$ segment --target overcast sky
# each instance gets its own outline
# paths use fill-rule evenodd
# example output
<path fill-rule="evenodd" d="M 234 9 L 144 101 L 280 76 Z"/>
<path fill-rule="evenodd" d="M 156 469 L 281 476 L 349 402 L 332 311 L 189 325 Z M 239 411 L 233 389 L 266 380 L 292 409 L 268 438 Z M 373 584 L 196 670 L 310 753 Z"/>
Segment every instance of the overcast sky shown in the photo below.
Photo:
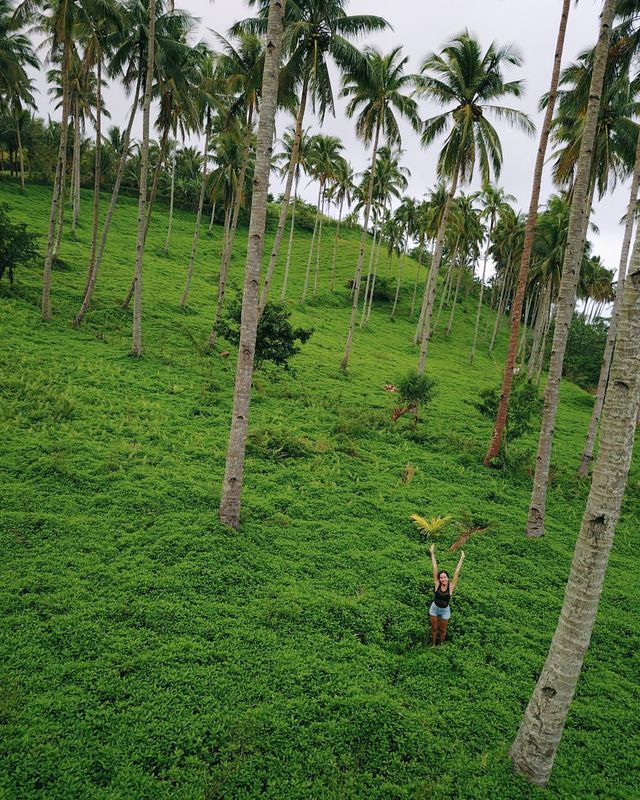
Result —
<path fill-rule="evenodd" d="M 428 53 L 439 50 L 444 43 L 466 28 L 479 39 L 484 50 L 492 40 L 500 45 L 511 44 L 518 48 L 523 58 L 523 66 L 509 71 L 507 79 L 525 79 L 525 96 L 519 99 L 509 99 L 508 103 L 531 115 L 539 129 L 543 118 L 537 111 L 538 99 L 548 88 L 562 0 L 437 0 L 350 0 L 347 11 L 352 14 L 377 14 L 389 20 L 393 30 L 367 37 L 361 44 L 374 44 L 385 51 L 401 44 L 409 58 L 408 71 L 416 71 Z M 496 123 L 504 151 L 504 162 L 499 183 L 516 198 L 519 209 L 527 210 L 538 137 L 530 138 L 502 123 Z M 622 231 L 619 221 L 626 208 L 628 187 L 623 184 L 596 206 L 594 222 L 599 226 L 600 234 L 590 234 L 595 249 L 609 269 L 617 269 Z M 209 28 L 225 33 L 232 23 L 253 13 L 244 0 L 177 0 L 176 4 L 201 19 L 198 35 L 215 44 Z M 421 147 L 416 134 L 404 125 L 402 146 L 405 151 L 403 163 L 411 172 L 408 194 L 419 198 L 436 183 L 435 165 L 440 141 L 426 150 Z M 593 46 L 597 37 L 601 0 L 584 0 L 571 6 L 562 66 L 574 60 L 583 49 Z M 338 136 L 344 141 L 346 154 L 357 173 L 366 166 L 368 153 L 354 135 L 353 122 L 344 116 L 344 103 L 338 100 L 335 118 L 327 115 L 322 126 L 309 114 L 306 123 L 312 130 Z M 121 89 L 107 91 L 106 100 L 114 123 L 123 126 L 128 107 Z M 548 164 L 543 179 L 542 203 L 553 190 Z M 421 112 L 425 118 L 437 112 L 437 108 L 421 100 Z M 315 202 L 316 190 L 312 185 L 301 189 L 305 199 Z M 278 121 L 278 132 L 291 123 L 292 119 L 282 115 Z M 38 81 L 41 88 L 41 113 L 45 112 L 46 101 L 42 82 Z M 336 96 L 340 81 L 334 71 Z M 271 189 L 276 194 L 280 187 L 276 181 Z"/>

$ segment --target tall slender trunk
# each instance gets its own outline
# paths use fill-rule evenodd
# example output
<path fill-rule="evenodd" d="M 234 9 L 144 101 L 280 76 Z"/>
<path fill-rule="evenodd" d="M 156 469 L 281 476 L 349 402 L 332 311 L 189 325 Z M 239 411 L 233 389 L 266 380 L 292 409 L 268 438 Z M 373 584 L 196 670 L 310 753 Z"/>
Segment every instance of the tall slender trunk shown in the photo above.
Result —
<path fill-rule="evenodd" d="M 20 177 L 21 191 L 24 195 L 25 189 L 25 181 L 24 158 L 21 139 L 21 133 L 20 118 L 18 113 L 16 110 L 16 131 L 20 170 Z"/>
<path fill-rule="evenodd" d="M 225 295 L 229 262 L 224 256 L 221 260 L 221 267 L 218 280 L 218 294 L 215 315 L 213 325 L 208 340 L 208 347 L 214 347 L 217 339 L 217 329 L 221 316 Z M 223 240 L 223 246 L 222 250 L 224 254 L 228 245 L 231 221 L 231 207 L 229 204 L 225 209 L 224 219 Z"/>
<path fill-rule="evenodd" d="M 379 238 L 371 284 L 369 294 L 365 324 L 367 324 L 369 320 L 373 302 L 376 281 L 382 245 L 382 237 L 380 236 Z"/>
<path fill-rule="evenodd" d="M 248 426 L 255 346 L 257 333 L 260 269 L 264 243 L 268 184 L 275 125 L 280 57 L 285 0 L 270 0 L 267 34 L 267 42 L 262 91 L 262 105 L 257 137 L 257 146 L 243 296 L 241 326 L 233 405 L 232 420 L 227 449 L 225 472 L 219 511 L 222 522 L 237 530 L 240 519 L 240 504 Z"/>
<path fill-rule="evenodd" d="M 330 291 L 334 292 L 336 266 L 337 250 L 341 222 L 344 202 L 344 198 L 339 205 L 339 213 L 336 230 L 332 258 L 332 262 L 330 284 Z"/>
<path fill-rule="evenodd" d="M 419 248 L 416 275 L 410 310 L 409 314 L 409 318 L 412 319 L 415 311 L 415 303 L 417 295 L 417 290 L 419 283 L 420 271 L 422 264 L 424 245 L 424 235 L 421 235 L 419 242 Z"/>
<path fill-rule="evenodd" d="M 79 216 L 80 204 L 79 179 L 80 169 L 79 170 L 80 158 L 80 126 L 79 99 L 77 93 L 74 99 L 73 122 L 74 137 L 70 189 L 72 209 L 72 219 L 71 232 L 75 238 Z"/>
<path fill-rule="evenodd" d="M 188 298 L 190 286 L 199 239 L 200 227 L 206 187 L 208 160 L 208 155 L 210 132 L 210 122 L 207 118 L 205 133 L 205 139 L 203 153 L 204 155 L 201 187 L 199 197 L 190 258 L 185 285 L 180 301 L 181 308 L 185 308 Z"/>
<path fill-rule="evenodd" d="M 551 281 L 549 277 L 544 286 L 535 325 L 533 342 L 529 358 L 527 378 L 532 381 L 535 375 L 544 332 L 550 311 L 551 297 Z"/>
<path fill-rule="evenodd" d="M 174 148 L 174 150 L 172 161 L 170 189 L 170 196 L 169 215 L 166 240 L 163 249 L 163 254 L 168 255 L 171 236 L 174 210 L 175 188 L 176 155 Z M 209 228 L 209 232 L 211 232 L 215 211 L 215 202 L 214 202 L 211 216 L 211 220 Z"/>
<path fill-rule="evenodd" d="M 296 174 L 296 196 L 299 177 L 298 168 L 299 154 L 302 135 L 302 128 L 308 95 L 308 90 L 310 75 L 309 71 L 305 69 L 301 91 L 300 102 L 297 111 L 294 137 L 285 185 L 285 189 L 281 203 L 280 213 L 269 262 L 260 299 L 260 310 L 263 310 L 266 304 L 274 272 L 280 249 L 288 214 L 288 210 L 294 178 Z"/>
<path fill-rule="evenodd" d="M 633 230 L 638 191 L 640 184 L 640 136 L 639 136 L 636 150 L 635 163 L 625 222 L 625 227 L 619 265 L 616 292 L 599 378 L 598 385 L 588 432 L 584 447 L 578 472 L 581 476 L 586 476 L 592 459 L 600 415 L 603 407 L 608 381 L 610 367 L 616 338 L 618 321 L 623 294 L 630 244 Z"/>
<path fill-rule="evenodd" d="M 379 230 L 378 231 L 377 220 L 374 224 L 373 238 L 372 240 L 369 258 L 368 271 L 366 279 L 363 303 L 363 307 L 360 320 L 359 327 L 362 328 L 364 324 L 365 317 L 370 285 L 371 277 L 373 271 L 373 267 L 376 249 L 377 238 Z M 355 290 L 355 279 L 354 281 L 354 292 Z"/>
<path fill-rule="evenodd" d="M 60 206 L 64 203 L 62 195 L 64 188 L 66 164 L 66 153 L 68 132 L 69 104 L 70 43 L 65 40 L 63 51 L 62 68 L 62 86 L 63 94 L 59 149 L 50 213 L 47 240 L 47 248 L 43 272 L 43 285 L 41 307 L 43 321 L 50 321 L 52 316 L 51 303 L 51 275 L 56 235 L 56 225 Z"/>
<path fill-rule="evenodd" d="M 289 235 L 286 261 L 281 292 L 281 302 L 285 301 L 292 251 L 292 247 L 295 225 L 299 177 L 299 173 L 296 173 L 294 196 L 292 209 L 291 224 Z M 268 286 L 265 287 L 267 291 L 263 290 L 260 301 L 260 312 L 264 309 L 268 295 Z"/>
<path fill-rule="evenodd" d="M 319 189 L 313 233 L 309 249 L 308 257 L 302 294 L 301 299 L 301 303 L 304 303 L 306 298 L 311 270 L 311 266 L 316 239 L 318 230 L 320 215 L 320 207 L 323 188 L 321 184 Z"/>
<path fill-rule="evenodd" d="M 360 287 L 366 240 L 373 195 L 375 169 L 382 121 L 380 116 L 377 121 L 374 137 L 370 176 L 367 198 L 365 205 L 363 230 L 362 230 L 359 251 L 354 280 L 351 312 L 347 337 L 344 354 L 340 366 L 341 370 L 347 370 L 355 326 L 356 315 L 359 301 Z"/>
<path fill-rule="evenodd" d="M 510 752 L 515 769 L 537 785 L 547 784 L 594 626 L 609 556 L 627 482 L 633 449 L 635 423 L 640 396 L 640 244 L 637 234 L 620 316 L 619 334 L 611 369 L 610 387 L 607 392 L 602 419 L 601 447 L 595 463 L 590 491 L 574 553 L 561 612 L 545 663 L 526 710 Z"/>
<path fill-rule="evenodd" d="M 528 328 L 530 324 L 531 302 L 531 293 L 528 294 L 530 295 L 526 297 L 524 319 L 524 324 L 522 325 L 518 347 L 516 354 L 516 360 L 522 356 L 522 361 L 526 355 L 526 351 L 528 334 Z"/>
<path fill-rule="evenodd" d="M 510 336 L 505 364 L 500 398 L 493 433 L 483 463 L 488 467 L 498 454 L 506 423 L 514 372 L 520 320 L 525 293 L 534 235 L 537 218 L 542 174 L 550 130 L 556 101 L 563 49 L 570 4 L 570 0 L 563 0 L 561 15 L 557 39 L 549 93 L 535 164 L 531 196 L 525 231 L 523 248 L 515 293 L 510 316 Z"/>
<path fill-rule="evenodd" d="M 545 390 L 544 408 L 536 462 L 536 468 L 527 525 L 527 536 L 538 537 L 544 535 L 544 521 L 553 435 L 558 403 L 561 376 L 569 328 L 574 308 L 576 292 L 583 255 L 583 234 L 586 230 L 584 217 L 590 213 L 589 192 L 592 157 L 610 38 L 611 27 L 615 11 L 615 0 L 605 0 L 601 18 L 600 34 L 595 53 L 593 72 L 583 130 L 571 208 L 561 282 L 556 307 L 556 319 L 548 378 Z"/>
<path fill-rule="evenodd" d="M 89 264 L 89 275 L 93 274 L 95 267 L 99 221 L 100 203 L 101 175 L 101 151 L 102 141 L 101 132 L 102 100 L 101 91 L 102 69 L 102 55 L 99 50 L 97 61 L 96 118 L 96 126 L 95 130 L 96 136 L 95 144 L 94 189 L 93 207 L 92 230 L 92 235 Z"/>
<path fill-rule="evenodd" d="M 142 356 L 142 275 L 146 228 L 146 215 L 148 166 L 150 123 L 150 109 L 155 59 L 155 12 L 156 4 L 155 0 L 148 0 L 148 46 L 145 88 L 143 100 L 143 135 L 141 149 L 141 159 L 139 189 L 139 203 L 137 225 L 136 256 L 135 261 L 135 277 L 132 340 L 132 354 L 137 357 Z"/>
<path fill-rule="evenodd" d="M 325 197 L 324 188 L 322 189 L 322 198 L 320 210 L 320 217 L 316 248 L 316 263 L 314 279 L 313 297 L 316 297 L 318 292 L 319 277 L 320 265 L 321 247 L 324 217 L 324 211 L 326 199 Z"/>
<path fill-rule="evenodd" d="M 476 350 L 481 313 L 485 284 L 486 270 L 488 255 L 488 246 L 486 247 L 483 262 L 483 267 L 480 288 L 473 340 L 469 359 L 471 364 L 473 364 Z M 491 235 L 491 229 L 490 227 L 489 238 L 489 242 Z"/>
<path fill-rule="evenodd" d="M 117 202 L 121 183 L 124 173 L 128 154 L 130 137 L 138 104 L 141 80 L 138 76 L 128 125 L 123 138 L 122 147 L 118 169 L 115 179 L 110 204 L 103 225 L 100 243 L 96 257 L 94 267 L 86 285 L 82 304 L 74 320 L 75 325 L 81 324 L 90 305 L 98 274 L 103 258 L 110 226 Z"/>
<path fill-rule="evenodd" d="M 509 290 L 510 286 L 512 265 L 509 263 L 505 270 L 505 273 L 501 282 L 501 287 L 498 306 L 495 319 L 493 331 L 488 350 L 492 353 L 495 345 L 504 313 Z"/>
<path fill-rule="evenodd" d="M 537 386 L 540 383 L 542 370 L 544 363 L 547 346 L 547 341 L 549 332 L 554 315 L 555 307 L 550 304 L 549 312 L 546 317 L 544 324 L 543 334 L 538 356 L 534 377 Z"/>
<path fill-rule="evenodd" d="M 459 170 L 457 166 L 455 172 L 445 205 L 438 230 L 434 254 L 430 267 L 427 285 L 425 289 L 425 310 L 422 325 L 420 344 L 420 354 L 417 372 L 420 375 L 424 374 L 429 342 L 431 334 L 431 323 L 436 290 L 438 273 L 442 259 L 444 241 L 447 222 L 458 182 Z"/>
<path fill-rule="evenodd" d="M 404 267 L 406 256 L 406 250 L 407 242 L 405 242 L 403 247 L 403 251 L 400 258 L 399 271 L 397 285 L 391 315 L 392 320 L 394 318 L 397 306 L 404 271 Z"/>
<path fill-rule="evenodd" d="M 459 271 L 451 309 L 450 315 L 447 326 L 445 332 L 445 336 L 448 338 L 451 332 L 460 287 L 464 269 L 462 263 L 459 267 Z"/>

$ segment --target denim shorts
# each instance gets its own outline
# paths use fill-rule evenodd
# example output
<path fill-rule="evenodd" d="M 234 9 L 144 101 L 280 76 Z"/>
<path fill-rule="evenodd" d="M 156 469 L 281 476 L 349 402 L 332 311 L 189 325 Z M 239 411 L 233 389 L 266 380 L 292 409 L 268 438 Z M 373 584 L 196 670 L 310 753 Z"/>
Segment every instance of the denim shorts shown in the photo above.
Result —
<path fill-rule="evenodd" d="M 443 608 L 438 607 L 433 601 L 429 610 L 430 616 L 435 616 L 441 619 L 445 620 L 449 620 L 451 615 L 451 610 L 450 606 Z"/>

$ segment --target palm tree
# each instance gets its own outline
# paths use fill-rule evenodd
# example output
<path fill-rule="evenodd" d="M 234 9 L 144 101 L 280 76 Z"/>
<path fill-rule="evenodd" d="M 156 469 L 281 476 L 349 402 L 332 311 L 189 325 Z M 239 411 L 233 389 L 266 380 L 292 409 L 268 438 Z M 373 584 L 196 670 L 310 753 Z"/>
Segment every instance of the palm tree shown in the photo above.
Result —
<path fill-rule="evenodd" d="M 345 10 L 348 0 L 298 0 L 288 3 L 285 21 L 284 50 L 287 60 L 282 82 L 301 86 L 297 104 L 294 136 L 278 223 L 265 280 L 266 292 L 262 306 L 266 303 L 269 288 L 279 253 L 286 223 L 294 176 L 299 155 L 304 118 L 309 98 L 322 123 L 327 110 L 334 114 L 334 101 L 328 59 L 332 59 L 344 75 L 363 62 L 361 52 L 351 41 L 368 33 L 389 28 L 387 21 L 375 15 L 348 15 Z M 264 32 L 268 4 L 266 0 L 250 0 L 251 5 L 261 4 L 261 10 L 257 18 L 238 23 L 232 31 L 240 29 Z"/>
<path fill-rule="evenodd" d="M 133 328 L 132 333 L 132 354 L 137 357 L 142 356 L 142 272 L 145 240 L 148 166 L 150 122 L 150 110 L 155 59 L 155 42 L 156 0 L 148 0 L 148 14 L 147 57 L 145 83 L 145 88 L 143 98 L 143 134 L 141 148 L 141 159 L 139 185 L 139 194 L 134 282 L 135 286 L 134 291 Z"/>
<path fill-rule="evenodd" d="M 200 188 L 190 259 L 184 288 L 180 301 L 181 308 L 185 308 L 188 300 L 190 286 L 199 239 L 201 219 L 207 185 L 207 177 L 209 157 L 209 146 L 212 127 L 212 120 L 215 107 L 220 105 L 219 95 L 222 89 L 220 77 L 216 67 L 216 58 L 210 51 L 203 54 L 200 69 L 200 75 L 197 82 L 198 90 L 198 101 L 200 122 L 204 128 L 204 143 L 203 148 L 202 171 L 200 182 Z"/>
<path fill-rule="evenodd" d="M 133 95 L 127 126 L 122 137 L 119 150 L 120 156 L 109 205 L 103 224 L 94 266 L 87 284 L 82 303 L 74 321 L 77 326 L 81 323 L 89 307 L 105 251 L 112 220 L 127 165 L 132 153 L 131 143 L 131 133 L 139 104 L 140 95 L 147 72 L 149 47 L 148 32 L 148 7 L 136 0 L 130 0 L 122 7 L 124 35 L 115 43 L 108 69 L 112 77 L 122 76 L 125 90 Z M 159 65 L 171 59 L 182 64 L 190 51 L 187 44 L 187 37 L 195 22 L 194 18 L 182 11 L 165 11 L 164 0 L 156 0 L 155 9 L 156 16 L 154 21 L 155 39 L 153 45 L 155 54 L 156 83 L 160 84 Z M 162 54 L 166 51 L 166 59 Z"/>
<path fill-rule="evenodd" d="M 482 216 L 488 220 L 488 225 L 482 272 L 473 341 L 470 356 L 470 363 L 473 364 L 476 348 L 485 283 L 487 263 L 490 245 L 496 220 L 500 214 L 504 212 L 508 205 L 516 199 L 513 195 L 508 194 L 501 188 L 487 183 L 479 194 L 479 199 L 483 207 Z"/>
<path fill-rule="evenodd" d="M 601 18 L 599 39 L 596 48 L 587 109 L 582 133 L 579 157 L 575 175 L 566 251 L 565 252 L 562 277 L 556 310 L 556 318 L 548 377 L 545 392 L 543 416 L 536 460 L 536 467 L 527 524 L 527 537 L 538 537 L 544 535 L 544 521 L 553 432 L 557 410 L 561 375 L 569 328 L 573 312 L 586 231 L 586 224 L 590 211 L 590 195 L 589 188 L 592 169 L 592 154 L 596 137 L 601 99 L 606 69 L 611 29 L 615 11 L 615 0 L 605 0 Z"/>
<path fill-rule="evenodd" d="M 404 197 L 396 210 L 394 217 L 398 232 L 399 237 L 399 241 L 398 245 L 401 253 L 396 290 L 392 310 L 390 316 L 394 319 L 403 278 L 407 246 L 409 238 L 418 233 L 418 225 L 419 205 L 414 198 Z"/>
<path fill-rule="evenodd" d="M 311 139 L 308 160 L 310 174 L 319 184 L 318 196 L 315 221 L 310 246 L 301 301 L 304 304 L 307 293 L 314 247 L 316 251 L 316 268 L 314 282 L 313 297 L 317 295 L 323 215 L 324 205 L 329 184 L 337 175 L 340 169 L 339 163 L 344 159 L 341 154 L 344 149 L 343 143 L 336 137 L 321 134 L 317 134 Z"/>
<path fill-rule="evenodd" d="M 343 211 L 345 202 L 349 208 L 354 188 L 353 175 L 353 169 L 346 159 L 342 159 L 338 165 L 338 170 L 333 183 L 331 198 L 338 208 L 338 217 L 334 239 L 334 244 L 332 258 L 330 285 L 330 291 L 333 292 L 335 284 L 336 261 L 338 244 Z M 287 258 L 287 265 L 289 258 L 289 252 Z M 287 270 L 285 267 L 285 275 Z"/>
<path fill-rule="evenodd" d="M 294 232 L 299 182 L 302 172 L 309 174 L 310 164 L 310 156 L 312 149 L 313 137 L 308 134 L 309 129 L 305 129 L 301 133 L 295 170 L 294 192 L 289 235 L 287 254 L 280 300 L 284 301 L 286 295 Z M 280 177 L 286 177 L 292 156 L 295 139 L 295 128 L 291 127 L 284 132 L 282 139 L 283 150 L 274 157 L 275 162 L 281 162 Z M 262 313 L 268 297 L 270 274 L 266 275 L 260 300 L 260 309 Z"/>
<path fill-rule="evenodd" d="M 7 0 L 0 0 L 0 109 L 6 108 L 7 112 L 13 119 L 15 126 L 18 156 L 20 163 L 20 173 L 21 189 L 24 193 L 24 159 L 21 138 L 21 123 L 25 105 L 35 108 L 32 83 L 25 70 L 26 65 L 37 69 L 39 63 L 29 38 L 18 31 L 18 25 L 13 17 L 12 8 Z"/>
<path fill-rule="evenodd" d="M 611 379 L 602 417 L 601 447 L 594 468 L 590 492 L 575 549 L 561 613 L 544 666 L 532 695 L 510 752 L 515 769 L 537 785 L 547 784 L 594 626 L 607 565 L 628 477 L 640 397 L 640 238 L 637 234 L 620 315 L 619 335 L 611 368 Z"/>
<path fill-rule="evenodd" d="M 358 306 L 366 237 L 373 197 L 376 160 L 381 138 L 390 146 L 399 146 L 401 139 L 396 114 L 407 119 L 417 131 L 419 123 L 416 102 L 404 92 L 414 83 L 414 76 L 404 72 L 408 57 L 401 57 L 402 47 L 397 47 L 385 55 L 374 48 L 369 47 L 364 50 L 364 62 L 354 72 L 343 77 L 342 96 L 349 98 L 346 110 L 348 118 L 360 111 L 356 124 L 356 132 L 366 144 L 372 143 L 372 151 L 369 184 L 364 209 L 364 222 L 355 274 L 351 315 L 341 369 L 346 370 L 349 360 Z"/>
<path fill-rule="evenodd" d="M 483 183 L 489 183 L 491 172 L 498 178 L 502 163 L 502 151 L 498 134 L 486 115 L 491 114 L 498 120 L 505 120 L 530 134 L 534 129 L 529 117 L 517 110 L 495 104 L 496 100 L 508 95 L 519 97 L 522 91 L 522 81 L 504 81 L 503 71 L 506 67 L 519 66 L 522 62 L 520 55 L 510 46 L 498 48 L 492 43 L 483 54 L 480 45 L 467 31 L 455 37 L 439 54 L 430 54 L 423 63 L 417 85 L 417 92 L 443 106 L 452 105 L 451 109 L 425 121 L 422 137 L 422 144 L 428 147 L 442 132 L 449 131 L 439 156 L 437 169 L 439 178 L 450 180 L 449 191 L 438 232 L 426 290 L 426 304 L 422 330 L 418 373 L 423 374 L 426 361 L 436 287 L 442 256 L 446 226 L 452 201 L 459 182 L 463 184 L 471 180 L 477 159 Z"/>
<path fill-rule="evenodd" d="M 264 243 L 268 185 L 274 134 L 284 10 L 286 0 L 270 0 L 267 33 L 267 40 L 262 87 L 262 105 L 258 129 L 256 155 L 243 296 L 241 328 L 236 375 L 231 428 L 228 442 L 225 472 L 219 511 L 221 521 L 236 530 L 239 526 L 241 493 L 243 477 L 256 336 L 257 332 L 260 268 Z"/>

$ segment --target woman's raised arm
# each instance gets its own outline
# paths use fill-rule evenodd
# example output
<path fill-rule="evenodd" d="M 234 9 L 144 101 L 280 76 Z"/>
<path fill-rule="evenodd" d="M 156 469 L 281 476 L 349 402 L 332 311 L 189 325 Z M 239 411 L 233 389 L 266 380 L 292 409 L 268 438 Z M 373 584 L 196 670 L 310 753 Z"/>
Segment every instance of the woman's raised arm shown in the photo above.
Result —
<path fill-rule="evenodd" d="M 436 545 L 432 544 L 429 551 L 431 556 L 432 570 L 433 575 L 434 589 L 437 589 L 439 584 L 437 562 L 435 556 L 435 546 Z"/>
<path fill-rule="evenodd" d="M 464 551 L 462 551 L 452 579 L 450 587 L 450 592 L 452 595 L 456 587 L 458 581 L 459 575 L 465 556 Z"/>

